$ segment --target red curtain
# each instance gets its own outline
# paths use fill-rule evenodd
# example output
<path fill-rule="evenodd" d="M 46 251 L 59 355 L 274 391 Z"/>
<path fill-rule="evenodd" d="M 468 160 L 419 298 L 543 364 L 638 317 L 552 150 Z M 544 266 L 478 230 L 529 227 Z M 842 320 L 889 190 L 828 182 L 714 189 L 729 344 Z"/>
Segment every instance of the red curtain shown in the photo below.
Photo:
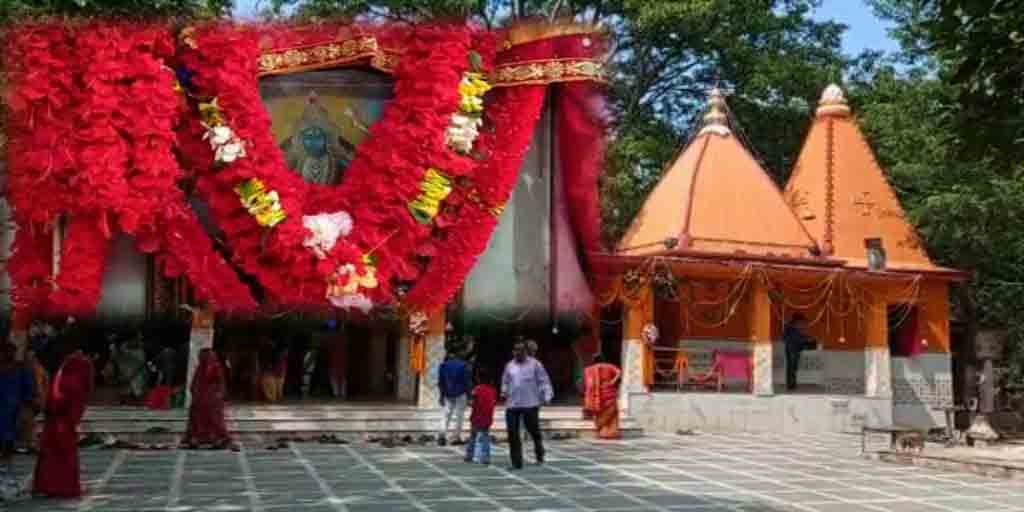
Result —
<path fill-rule="evenodd" d="M 922 352 L 922 347 L 918 337 L 918 307 L 908 305 L 909 310 L 905 314 L 907 315 L 903 323 L 898 330 L 900 353 L 910 357 L 915 357 Z"/>
<path fill-rule="evenodd" d="M 599 251 L 601 247 L 601 220 L 598 189 L 598 184 L 603 165 L 605 150 L 604 96 L 603 85 L 583 81 L 563 84 L 557 97 L 557 135 L 560 167 L 564 177 L 563 184 L 572 223 L 578 244 L 586 253 Z"/>

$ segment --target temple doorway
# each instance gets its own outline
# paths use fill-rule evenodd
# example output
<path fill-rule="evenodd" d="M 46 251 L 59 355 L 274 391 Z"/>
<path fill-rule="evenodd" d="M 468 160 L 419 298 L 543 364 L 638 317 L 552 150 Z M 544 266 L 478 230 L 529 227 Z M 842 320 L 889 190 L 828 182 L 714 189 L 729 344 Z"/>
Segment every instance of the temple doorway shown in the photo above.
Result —
<path fill-rule="evenodd" d="M 399 337 L 396 329 L 377 325 L 373 326 L 353 326 L 348 329 L 348 340 L 346 369 L 347 377 L 347 400 L 352 401 L 362 401 L 383 402 L 395 400 L 397 396 L 396 377 L 398 346 Z"/>

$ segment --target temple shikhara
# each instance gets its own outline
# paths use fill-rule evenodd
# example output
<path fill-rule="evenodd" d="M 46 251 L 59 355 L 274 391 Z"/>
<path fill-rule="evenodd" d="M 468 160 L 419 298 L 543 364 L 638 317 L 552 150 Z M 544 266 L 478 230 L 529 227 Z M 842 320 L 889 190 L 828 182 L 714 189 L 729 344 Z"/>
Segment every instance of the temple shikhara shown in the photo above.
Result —
<path fill-rule="evenodd" d="M 720 90 L 711 90 L 702 123 L 669 167 L 616 247 L 601 247 L 598 191 L 606 129 L 604 102 L 606 34 L 590 26 L 530 22 L 500 31 L 442 25 L 206 25 L 174 31 L 159 25 L 40 25 L 20 27 L 5 42 L 9 66 L 2 249 L 6 259 L 2 303 L 12 342 L 35 350 L 70 318 L 93 329 L 88 351 L 100 367 L 94 430 L 144 405 L 144 391 L 122 380 L 128 362 L 149 361 L 157 370 L 143 385 L 185 394 L 200 348 L 213 348 L 230 369 L 229 396 L 257 418 L 266 402 L 285 402 L 290 420 L 331 430 L 316 421 L 342 421 L 350 405 L 364 426 L 397 431 L 433 430 L 425 418 L 438 407 L 437 370 L 448 350 L 471 354 L 477 367 L 502 368 L 516 340 L 535 339 L 555 387 L 555 418 L 571 429 L 579 415 L 581 371 L 598 352 L 623 368 L 620 401 L 630 430 L 696 428 L 790 432 L 855 431 L 865 426 L 935 427 L 952 397 L 948 288 L 965 274 L 932 264 L 837 85 L 825 88 L 790 180 L 781 190 L 737 132 L 739 125 Z M 802 348 L 795 386 L 787 386 L 786 326 L 801 318 L 802 332 L 816 343 Z M 258 376 L 271 373 L 282 380 L 276 392 L 261 388 Z M 286 431 L 302 428 L 291 423 L 258 427 Z"/>
<path fill-rule="evenodd" d="M 712 91 L 702 127 L 667 169 L 614 252 L 597 257 L 592 271 L 602 319 L 622 315 L 621 334 L 604 332 L 606 338 L 621 338 L 625 377 L 621 394 L 621 404 L 648 427 L 662 429 L 687 427 L 783 431 L 859 431 L 862 426 L 933 427 L 944 423 L 942 407 L 952 402 L 948 290 L 951 283 L 965 277 L 960 273 L 935 266 L 928 258 L 858 126 L 839 86 L 826 88 L 788 185 L 781 192 L 738 136 L 721 91 Z M 784 325 L 798 315 L 805 319 L 807 334 L 819 343 L 817 349 L 802 351 L 795 389 L 785 389 L 786 349 L 782 339 Z"/>

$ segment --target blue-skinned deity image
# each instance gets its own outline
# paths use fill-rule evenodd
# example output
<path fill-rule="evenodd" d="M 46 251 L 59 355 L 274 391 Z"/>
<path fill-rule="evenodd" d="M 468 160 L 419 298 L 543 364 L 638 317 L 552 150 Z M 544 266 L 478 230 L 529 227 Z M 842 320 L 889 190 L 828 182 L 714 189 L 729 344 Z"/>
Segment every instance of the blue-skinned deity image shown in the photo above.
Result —
<path fill-rule="evenodd" d="M 322 105 L 316 93 L 312 92 L 308 97 L 304 111 L 291 134 L 282 144 L 288 166 L 309 183 L 331 185 L 339 183 L 344 172 L 355 156 L 355 146 L 343 138 L 341 128 L 330 119 L 327 109 Z"/>

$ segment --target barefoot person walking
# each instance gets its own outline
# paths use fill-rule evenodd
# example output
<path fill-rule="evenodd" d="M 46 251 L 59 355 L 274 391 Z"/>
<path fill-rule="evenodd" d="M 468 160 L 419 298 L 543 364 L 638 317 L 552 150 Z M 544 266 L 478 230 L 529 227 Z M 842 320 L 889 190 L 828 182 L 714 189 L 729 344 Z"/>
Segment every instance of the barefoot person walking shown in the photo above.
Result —
<path fill-rule="evenodd" d="M 589 411 L 593 417 L 598 439 L 620 439 L 618 400 L 618 386 L 621 376 L 621 371 L 615 366 L 606 362 L 603 355 L 599 354 L 594 357 L 594 363 L 585 369 L 585 410 Z"/>
<path fill-rule="evenodd" d="M 226 377 L 221 363 L 216 353 L 211 348 L 203 348 L 199 356 L 199 365 L 196 369 L 191 388 L 192 400 L 190 407 L 188 427 L 182 443 L 185 447 L 194 448 L 205 444 L 224 449 L 230 445 L 230 437 L 227 430 L 225 418 Z"/>
<path fill-rule="evenodd" d="M 53 378 L 46 400 L 46 415 L 39 445 L 40 450 L 35 469 L 33 484 L 33 494 L 57 498 L 78 498 L 83 494 L 80 479 L 78 448 L 78 426 L 85 412 L 87 400 L 93 390 L 94 372 L 92 361 L 81 351 L 82 334 L 73 329 L 62 337 L 63 353 L 68 354 Z"/>
<path fill-rule="evenodd" d="M 553 397 L 553 389 L 547 372 L 541 363 L 527 354 L 526 344 L 518 341 L 514 347 L 514 359 L 506 365 L 503 376 L 501 392 L 506 401 L 506 423 L 510 447 L 511 464 L 514 469 L 521 469 L 523 464 L 522 457 L 522 441 L 520 437 L 520 425 L 523 421 L 532 439 L 537 463 L 541 464 L 544 460 L 544 449 L 539 424 L 539 409 L 541 405 L 549 404 Z"/>

